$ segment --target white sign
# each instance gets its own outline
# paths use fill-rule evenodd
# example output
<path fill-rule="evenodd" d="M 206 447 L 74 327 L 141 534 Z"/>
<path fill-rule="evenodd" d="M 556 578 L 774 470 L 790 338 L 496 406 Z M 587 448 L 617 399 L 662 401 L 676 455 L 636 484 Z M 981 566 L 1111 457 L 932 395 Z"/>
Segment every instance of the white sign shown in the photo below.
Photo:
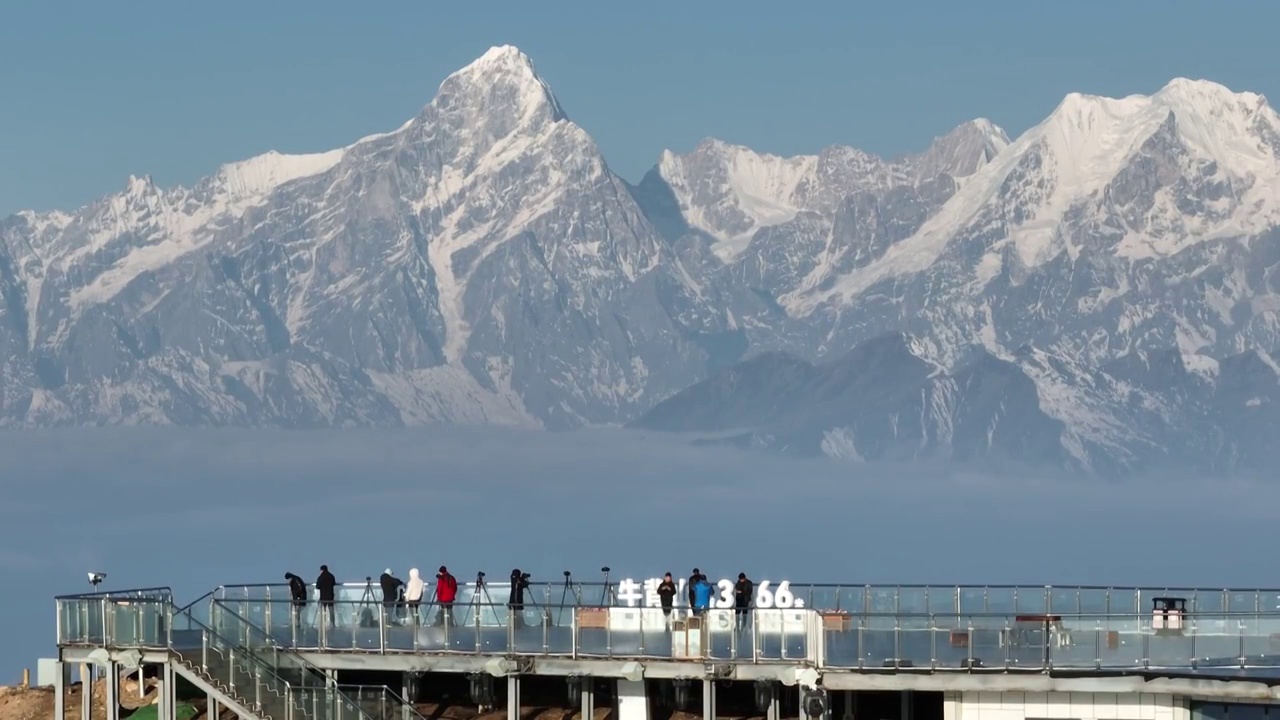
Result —
<path fill-rule="evenodd" d="M 662 578 L 652 578 L 641 582 L 628 578 L 618 582 L 617 599 L 618 603 L 627 607 L 660 607 L 661 603 L 657 590 L 662 582 Z M 789 581 L 781 581 L 775 589 L 771 589 L 771 581 L 765 580 L 755 584 L 754 592 L 755 596 L 752 607 L 760 609 L 787 609 L 804 607 L 804 600 L 794 597 L 789 589 Z M 711 607 L 721 609 L 735 608 L 734 595 L 735 582 L 728 579 L 721 579 L 713 586 L 719 590 L 719 595 L 712 600 Z M 687 605 L 687 579 L 677 581 L 677 590 L 674 605 L 679 607 Z"/>

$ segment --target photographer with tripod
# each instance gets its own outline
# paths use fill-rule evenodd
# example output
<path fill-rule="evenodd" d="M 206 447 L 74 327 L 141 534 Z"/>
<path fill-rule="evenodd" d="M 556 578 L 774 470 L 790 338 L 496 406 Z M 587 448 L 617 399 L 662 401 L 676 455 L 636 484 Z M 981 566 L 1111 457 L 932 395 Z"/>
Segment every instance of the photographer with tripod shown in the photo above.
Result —
<path fill-rule="evenodd" d="M 510 591 L 508 601 L 508 606 L 515 628 L 521 628 L 525 625 L 523 612 L 524 606 L 524 592 L 529 586 L 530 573 L 522 573 L 518 568 L 512 570 L 510 581 Z"/>

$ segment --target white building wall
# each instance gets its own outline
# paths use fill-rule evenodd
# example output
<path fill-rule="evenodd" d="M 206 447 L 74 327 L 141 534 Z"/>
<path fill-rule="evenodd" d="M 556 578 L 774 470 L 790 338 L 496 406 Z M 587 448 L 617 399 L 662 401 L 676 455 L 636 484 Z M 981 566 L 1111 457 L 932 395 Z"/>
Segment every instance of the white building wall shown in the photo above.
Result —
<path fill-rule="evenodd" d="M 1191 720 L 1187 699 L 1167 694 L 1048 692 L 996 692 L 964 691 L 946 693 L 944 697 L 944 720 Z"/>

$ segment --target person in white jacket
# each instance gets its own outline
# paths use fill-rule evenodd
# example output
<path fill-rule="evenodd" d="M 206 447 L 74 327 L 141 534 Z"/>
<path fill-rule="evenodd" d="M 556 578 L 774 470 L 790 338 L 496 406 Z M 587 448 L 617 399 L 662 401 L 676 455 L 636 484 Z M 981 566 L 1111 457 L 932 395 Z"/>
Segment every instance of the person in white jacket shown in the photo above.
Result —
<path fill-rule="evenodd" d="M 416 625 L 419 621 L 419 608 L 425 589 L 425 584 L 421 577 L 417 568 L 412 568 L 409 572 L 409 578 L 404 591 L 404 598 L 406 602 L 410 616 Z"/>

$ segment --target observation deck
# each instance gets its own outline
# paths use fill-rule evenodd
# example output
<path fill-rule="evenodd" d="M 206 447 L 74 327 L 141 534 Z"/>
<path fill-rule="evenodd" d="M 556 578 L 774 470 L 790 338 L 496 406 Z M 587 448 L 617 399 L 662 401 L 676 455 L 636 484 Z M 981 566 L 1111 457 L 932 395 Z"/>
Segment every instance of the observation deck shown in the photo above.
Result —
<path fill-rule="evenodd" d="M 469 678 L 480 700 L 492 678 L 508 678 L 508 702 L 519 697 L 519 678 L 612 679 L 621 684 L 671 680 L 678 689 L 693 681 L 708 683 L 703 702 L 717 683 L 748 683 L 823 692 L 882 690 L 954 693 L 1049 693 L 1102 692 L 1268 701 L 1280 696 L 1280 590 L 1163 588 L 837 585 L 757 582 L 751 608 L 740 616 L 733 607 L 732 583 L 720 580 L 712 607 L 703 614 L 691 613 L 683 584 L 670 618 L 658 607 L 654 581 L 531 583 L 519 611 L 507 607 L 509 585 L 461 583 L 449 613 L 429 595 L 415 611 L 399 603 L 384 603 L 377 582 L 340 585 L 330 618 L 323 615 L 312 587 L 306 605 L 296 611 L 284 584 L 222 586 L 191 603 L 179 606 L 165 587 L 57 598 L 59 660 L 129 667 L 158 663 L 214 690 L 254 686 L 245 717 L 314 717 L 317 692 L 349 699 L 349 713 L 371 689 L 359 683 L 374 673 L 400 673 L 405 679 L 399 697 L 412 697 L 424 675 L 451 674 Z M 285 699 L 273 714 L 263 711 L 263 689 Z M 391 701 L 402 720 L 413 703 Z M 579 682 L 575 697 L 592 694 L 591 684 Z M 391 688 L 379 687 L 383 715 Z M 234 708 L 236 697 L 223 697 L 221 702 Z"/>

